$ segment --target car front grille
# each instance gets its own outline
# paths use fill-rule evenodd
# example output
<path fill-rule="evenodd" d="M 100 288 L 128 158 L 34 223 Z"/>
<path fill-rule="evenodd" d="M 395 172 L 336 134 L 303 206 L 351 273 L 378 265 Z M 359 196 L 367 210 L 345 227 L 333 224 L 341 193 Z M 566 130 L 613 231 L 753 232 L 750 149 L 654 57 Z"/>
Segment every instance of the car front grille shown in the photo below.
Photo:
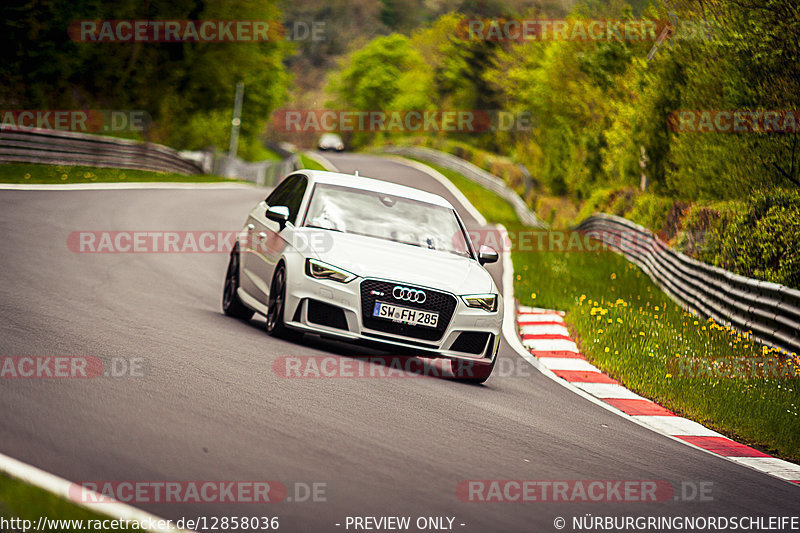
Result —
<path fill-rule="evenodd" d="M 422 340 L 437 341 L 441 339 L 449 324 L 456 307 L 456 298 L 451 294 L 426 288 L 396 282 L 392 282 L 370 279 L 366 279 L 361 282 L 361 298 L 362 320 L 364 327 L 373 330 Z M 372 316 L 374 305 L 376 301 L 389 303 L 404 307 L 438 312 L 439 316 L 436 329 L 424 326 L 404 324 Z M 394 287 L 399 286 L 424 291 L 426 295 L 425 301 L 421 303 L 400 300 L 396 300 L 392 295 Z"/>

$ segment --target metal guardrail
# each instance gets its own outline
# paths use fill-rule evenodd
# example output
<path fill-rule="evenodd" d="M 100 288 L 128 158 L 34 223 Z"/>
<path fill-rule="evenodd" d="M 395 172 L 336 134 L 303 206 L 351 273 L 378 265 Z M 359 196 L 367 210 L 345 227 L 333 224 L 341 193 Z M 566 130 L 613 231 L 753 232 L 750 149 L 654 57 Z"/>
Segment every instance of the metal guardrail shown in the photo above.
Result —
<path fill-rule="evenodd" d="M 272 163 L 266 170 L 263 183 L 256 182 L 260 185 L 274 186 L 287 175 L 295 170 L 302 168 L 302 166 L 298 154 L 294 154 L 281 161 Z"/>
<path fill-rule="evenodd" d="M 701 262 L 673 250 L 654 236 L 650 231 L 623 218 L 596 213 L 579 224 L 576 229 L 605 243 L 641 268 L 668 294 L 685 309 L 695 311 L 743 332 L 750 332 L 750 336 L 765 344 L 793 354 L 800 354 L 800 291 L 778 284 L 751 279 Z"/>
<path fill-rule="evenodd" d="M 279 161 L 248 162 L 236 157 L 232 157 L 226 154 L 208 149 L 204 151 L 186 151 L 180 152 L 181 157 L 195 162 L 202 167 L 204 173 L 246 180 L 261 186 L 273 186 L 290 172 L 302 168 L 298 155 L 290 153 L 287 157 Z"/>
<path fill-rule="evenodd" d="M 49 130 L 0 127 L 0 162 L 21 162 L 45 164 L 82 165 L 100 167 L 126 168 L 186 174 L 212 174 L 246 180 L 264 186 L 272 186 L 287 174 L 301 167 L 299 158 L 292 154 L 280 161 L 247 162 L 235 157 L 211 151 L 178 151 L 162 145 L 104 136 Z"/>
<path fill-rule="evenodd" d="M 82 165 L 98 167 L 114 167 L 189 174 L 202 174 L 201 166 L 193 161 L 182 158 L 175 150 L 161 145 L 111 137 L 53 130 L 31 129 L 0 127 L 0 162 L 21 162 L 47 164 Z"/>
<path fill-rule="evenodd" d="M 535 213 L 531 211 L 520 196 L 510 188 L 506 184 L 502 179 L 480 168 L 475 165 L 456 156 L 430 148 L 411 146 L 389 146 L 382 148 L 383 152 L 413 157 L 428 161 L 459 173 L 485 188 L 494 192 L 509 202 L 512 206 L 521 222 L 528 226 L 544 228 L 546 224 L 539 220 Z"/>

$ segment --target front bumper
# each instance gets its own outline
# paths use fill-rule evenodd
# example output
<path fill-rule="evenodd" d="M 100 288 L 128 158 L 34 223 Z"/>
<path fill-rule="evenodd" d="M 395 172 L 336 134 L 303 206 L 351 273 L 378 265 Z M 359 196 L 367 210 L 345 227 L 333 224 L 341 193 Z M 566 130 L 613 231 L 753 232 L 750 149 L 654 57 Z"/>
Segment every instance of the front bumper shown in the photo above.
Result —
<path fill-rule="evenodd" d="M 421 287 L 392 280 L 380 280 L 373 278 L 359 278 L 345 284 L 329 280 L 320 280 L 301 274 L 287 277 L 287 284 L 284 320 L 287 326 L 301 330 L 344 340 L 377 343 L 391 347 L 394 351 L 401 349 L 417 352 L 424 352 L 428 356 L 485 363 L 490 364 L 496 356 L 499 345 L 502 322 L 502 300 L 499 296 L 497 310 L 493 312 L 467 307 L 459 296 L 428 287 Z M 362 286 L 365 282 L 369 284 L 383 283 L 398 284 L 452 297 L 456 302 L 450 318 L 441 332 L 420 331 L 423 326 L 416 327 L 416 334 L 407 331 L 403 334 L 388 330 L 414 330 L 413 326 L 377 329 L 374 318 L 366 320 L 374 327 L 365 326 L 364 314 L 370 308 L 371 300 L 365 303 L 362 297 Z M 393 303 L 391 294 L 379 299 Z M 440 320 L 447 318 L 440 312 Z M 403 302 L 395 302 L 399 305 L 409 305 Z"/>

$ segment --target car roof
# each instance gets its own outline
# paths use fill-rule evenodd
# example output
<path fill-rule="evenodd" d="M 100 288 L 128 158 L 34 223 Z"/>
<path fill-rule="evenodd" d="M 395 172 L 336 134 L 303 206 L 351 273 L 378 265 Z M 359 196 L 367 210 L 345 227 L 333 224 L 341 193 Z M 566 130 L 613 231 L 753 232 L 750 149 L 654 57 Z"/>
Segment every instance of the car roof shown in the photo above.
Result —
<path fill-rule="evenodd" d="M 304 170 L 313 183 L 330 184 L 394 195 L 447 208 L 454 209 L 452 205 L 443 197 L 414 188 L 382 180 L 342 173 L 311 170 Z"/>

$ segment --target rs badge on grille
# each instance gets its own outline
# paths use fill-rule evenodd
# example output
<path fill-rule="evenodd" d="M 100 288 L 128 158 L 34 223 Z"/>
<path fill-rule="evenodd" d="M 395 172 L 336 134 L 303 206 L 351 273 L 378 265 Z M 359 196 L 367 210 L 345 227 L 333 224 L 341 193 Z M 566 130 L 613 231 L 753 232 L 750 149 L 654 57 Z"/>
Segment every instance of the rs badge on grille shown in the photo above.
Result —
<path fill-rule="evenodd" d="M 382 292 L 375 290 L 371 290 L 370 292 L 370 296 L 371 295 L 382 297 L 386 294 Z"/>

